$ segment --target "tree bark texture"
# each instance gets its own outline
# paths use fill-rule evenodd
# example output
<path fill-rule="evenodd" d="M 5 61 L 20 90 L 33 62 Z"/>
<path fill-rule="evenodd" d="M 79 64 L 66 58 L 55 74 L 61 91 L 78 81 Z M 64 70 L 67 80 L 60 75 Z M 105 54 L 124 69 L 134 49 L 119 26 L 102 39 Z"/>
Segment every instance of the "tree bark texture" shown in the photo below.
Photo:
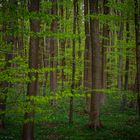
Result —
<path fill-rule="evenodd" d="M 38 69 L 39 64 L 39 37 L 36 37 L 32 35 L 30 37 L 29 54 L 29 68 L 32 69 Z M 35 113 L 33 108 L 32 111 L 33 112 L 25 112 L 25 116 L 24 117 L 25 121 L 28 119 L 29 119 L 29 122 L 24 122 L 23 129 L 23 135 L 22 139 L 25 140 L 34 140 L 34 117 Z M 28 97 L 32 96 L 36 96 L 38 92 L 38 73 L 32 72 L 30 72 L 29 75 L 30 80 L 31 80 L 28 84 L 27 91 L 27 95 Z M 31 32 L 38 33 L 40 30 L 40 21 L 37 19 L 33 19 L 31 16 L 30 23 L 30 30 Z M 34 12 L 39 13 L 40 0 L 31 0 L 28 6 L 29 12 Z M 32 106 L 34 107 L 33 102 L 34 101 L 29 101 Z M 36 80 L 32 80 L 33 76 L 35 79 Z"/>
<path fill-rule="evenodd" d="M 91 97 L 90 114 L 90 127 L 96 129 L 101 127 L 100 118 L 99 120 L 100 110 L 100 92 L 96 91 L 102 88 L 102 62 L 101 47 L 99 37 L 99 22 L 96 16 L 95 18 L 94 18 L 90 18 L 90 26 L 91 44 L 91 50 L 92 56 L 91 54 L 92 68 L 92 88 Z M 94 0 L 90 0 L 90 13 L 91 15 L 94 14 L 98 15 L 98 0 L 92 1 Z"/>

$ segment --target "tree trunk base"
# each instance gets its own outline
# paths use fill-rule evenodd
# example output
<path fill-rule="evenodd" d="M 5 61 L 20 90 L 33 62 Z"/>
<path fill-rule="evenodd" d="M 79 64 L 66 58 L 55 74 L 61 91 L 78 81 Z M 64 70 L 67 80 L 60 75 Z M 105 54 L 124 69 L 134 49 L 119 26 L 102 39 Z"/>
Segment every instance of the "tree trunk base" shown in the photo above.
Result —
<path fill-rule="evenodd" d="M 94 123 L 90 123 L 88 124 L 88 128 L 96 130 L 97 129 L 103 128 L 103 125 L 101 121 L 98 121 L 100 122 L 96 124 Z"/>

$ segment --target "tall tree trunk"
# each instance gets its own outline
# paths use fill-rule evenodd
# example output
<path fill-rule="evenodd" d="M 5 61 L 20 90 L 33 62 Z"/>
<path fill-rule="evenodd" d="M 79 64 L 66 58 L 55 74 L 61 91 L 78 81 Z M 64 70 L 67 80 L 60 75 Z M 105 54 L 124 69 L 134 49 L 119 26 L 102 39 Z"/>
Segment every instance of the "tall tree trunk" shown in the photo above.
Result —
<path fill-rule="evenodd" d="M 120 26 L 118 34 L 119 48 L 118 52 L 119 51 L 118 66 L 118 85 L 119 95 L 121 95 L 123 99 L 122 88 L 123 90 L 123 77 L 122 73 L 123 67 L 123 53 L 122 42 L 121 41 L 123 40 L 123 36 L 124 24 L 122 20 L 122 12 L 119 13 L 120 18 L 119 25 Z M 122 98 L 121 100 L 121 106 L 120 110 L 123 111 L 122 104 Z M 124 0 L 119 1 L 121 2 Z"/>
<path fill-rule="evenodd" d="M 106 65 L 106 53 L 107 49 L 106 48 L 109 44 L 109 27 L 108 23 L 104 23 L 103 26 L 103 33 L 102 48 L 102 83 L 103 89 L 106 89 L 107 87 L 107 80 Z M 103 0 L 103 9 L 104 15 L 108 15 L 110 11 L 109 7 L 107 6 L 108 2 L 108 0 Z M 101 94 L 101 104 L 104 104 L 105 100 L 105 94 Z"/>
<path fill-rule="evenodd" d="M 135 28 L 136 42 L 136 58 L 137 72 L 136 78 L 137 84 L 137 101 L 138 109 L 139 119 L 140 117 L 140 27 L 139 23 L 140 25 L 139 21 L 140 21 L 139 15 L 140 17 L 140 7 L 139 3 L 140 4 L 138 0 L 134 0 L 135 8 Z"/>
<path fill-rule="evenodd" d="M 124 88 L 126 91 L 128 88 L 128 80 L 129 66 L 129 58 L 128 53 L 129 49 L 126 49 L 127 52 L 126 57 L 125 72 L 126 70 L 125 75 Z M 126 30 L 127 34 L 126 41 L 127 45 L 129 43 L 129 39 L 130 35 L 129 30 L 129 24 L 127 20 L 126 26 Z"/>
<path fill-rule="evenodd" d="M 61 92 L 65 91 L 64 90 L 65 75 L 64 71 L 65 63 L 65 48 L 66 40 L 65 39 L 61 39 L 60 41 L 61 53 L 62 60 L 61 61 L 62 70 L 61 71 Z M 64 9 L 64 5 L 61 5 L 60 8 L 60 15 L 63 20 L 64 17 L 64 11 L 65 13 Z M 61 32 L 64 33 L 65 31 L 64 23 L 65 22 L 61 23 Z M 61 2 L 64 2 L 64 0 L 61 0 Z"/>
<path fill-rule="evenodd" d="M 96 128 L 100 128 L 101 127 L 100 118 L 99 120 L 100 110 L 100 98 L 99 94 L 100 94 L 97 90 L 101 89 L 102 87 L 102 62 L 101 47 L 99 37 L 99 22 L 97 18 L 97 17 L 95 18 L 90 18 L 90 26 L 91 44 L 91 49 L 92 57 L 91 55 L 92 67 L 92 87 L 91 98 L 90 115 L 90 127 L 95 129 L 96 131 Z M 98 0 L 92 1 L 94 0 L 90 0 L 90 13 L 91 15 L 95 14 L 98 15 Z"/>
<path fill-rule="evenodd" d="M 103 44 L 102 51 L 102 66 L 103 64 L 102 68 L 102 72 L 103 80 L 102 79 L 103 88 L 106 88 L 107 84 L 106 82 L 107 78 L 106 79 L 107 75 L 105 71 L 106 67 L 106 51 L 107 49 L 106 48 L 109 44 L 109 27 L 108 23 L 104 23 L 103 26 L 103 35 L 102 46 Z M 108 15 L 110 11 L 109 7 L 107 6 L 108 2 L 108 0 L 104 0 L 103 3 L 103 7 L 104 15 Z"/>
<path fill-rule="evenodd" d="M 123 61 L 122 52 L 123 54 L 122 50 L 122 46 L 120 44 L 119 54 L 119 58 L 118 62 L 119 60 L 118 65 L 118 87 L 120 93 L 122 90 L 122 71 Z M 120 26 L 119 40 L 120 42 L 122 39 L 123 27 L 122 22 Z"/>
<path fill-rule="evenodd" d="M 49 57 L 50 43 L 50 38 L 48 38 L 44 37 L 44 42 L 43 55 L 43 64 L 44 68 L 48 68 L 49 66 Z M 48 73 L 47 70 L 44 74 L 45 81 L 44 79 L 43 84 L 43 96 L 46 96 L 47 92 L 46 94 L 47 82 L 48 77 Z"/>
<path fill-rule="evenodd" d="M 31 36 L 30 39 L 29 56 L 29 68 L 32 69 L 38 69 L 39 49 L 39 37 Z M 33 108 L 31 112 L 25 112 L 25 116 L 24 117 L 25 121 L 23 127 L 23 135 L 22 139 L 25 140 L 34 140 L 34 110 Z M 36 96 L 38 91 L 38 74 L 34 72 L 30 72 L 29 75 L 30 81 L 34 76 L 35 78 L 35 80 L 28 83 L 27 94 L 27 96 Z M 33 19 L 35 18 L 31 17 L 30 22 L 30 28 L 31 32 L 38 33 L 40 30 L 40 21 L 37 19 Z M 38 13 L 39 11 L 40 0 L 31 0 L 29 3 L 29 10 L 30 12 L 34 12 Z M 33 106 L 33 102 L 31 101 L 29 101 L 31 106 L 32 104 Z M 27 118 L 28 120 L 26 123 Z"/>
<path fill-rule="evenodd" d="M 49 56 L 50 46 L 50 38 L 48 37 L 44 37 L 44 42 L 43 57 L 43 62 L 44 68 L 48 68 L 50 65 L 49 60 L 50 54 Z M 49 75 L 49 72 L 46 71 L 44 74 L 45 81 L 44 79 L 43 84 L 43 95 L 44 97 L 47 93 L 47 82 L 49 78 L 48 79 Z M 45 24 L 44 27 L 44 31 L 47 32 L 48 31 L 47 26 L 47 24 Z M 51 14 L 51 9 L 47 9 L 46 14 Z"/>
<path fill-rule="evenodd" d="M 126 51 L 126 57 L 125 70 L 124 85 L 124 90 L 125 90 L 122 96 L 122 111 L 124 111 L 126 107 L 126 103 L 127 99 L 126 92 L 128 89 L 128 81 L 129 75 L 128 77 L 129 71 L 129 55 L 128 57 L 129 48 L 127 48 Z M 127 20 L 126 27 L 126 33 L 127 31 L 126 41 L 127 45 L 129 42 L 129 35 L 130 37 L 129 33 L 130 35 L 129 30 L 129 23 Z"/>
<path fill-rule="evenodd" d="M 50 68 L 53 68 L 54 70 L 55 71 L 51 71 L 50 74 L 50 90 L 54 95 L 57 89 L 57 62 L 56 58 L 57 56 L 58 42 L 57 42 L 58 40 L 54 37 L 53 36 L 50 40 Z M 51 12 L 52 16 L 54 16 L 54 19 L 52 20 L 51 27 L 51 32 L 55 33 L 57 30 L 57 18 L 56 20 L 55 16 L 57 16 L 57 12 L 58 8 L 57 5 L 58 7 L 57 2 L 57 0 L 51 0 L 52 4 L 52 7 Z M 51 103 L 52 103 L 53 106 L 55 103 L 55 102 L 53 99 Z"/>
<path fill-rule="evenodd" d="M 85 31 L 85 36 L 86 36 L 85 40 L 85 44 L 84 57 L 84 86 L 86 94 L 86 105 L 85 110 L 86 112 L 90 112 L 90 98 L 87 93 L 88 93 L 88 91 L 91 87 L 91 63 L 90 59 L 91 57 L 91 51 L 90 36 L 90 24 L 86 17 L 89 13 L 89 2 L 88 0 L 84 0 L 84 8 L 85 24 L 84 23 Z"/>
<path fill-rule="evenodd" d="M 75 53 L 76 41 L 74 37 L 72 44 L 72 79 L 71 90 L 72 96 L 74 94 L 75 82 Z M 76 17 L 77 15 L 76 13 L 77 9 L 76 11 L 77 7 L 76 9 L 77 1 L 78 0 L 73 0 L 74 9 L 73 10 L 74 14 L 73 21 L 73 34 L 76 34 Z M 69 123 L 72 124 L 73 122 L 73 96 L 70 97 L 70 101 L 69 116 Z"/>
<path fill-rule="evenodd" d="M 77 4 L 77 19 L 76 17 L 77 25 L 77 32 L 79 36 L 78 39 L 78 61 L 79 65 L 78 63 L 79 67 L 82 63 L 82 56 L 81 47 L 82 45 L 80 33 L 81 33 L 81 29 L 80 16 L 80 1 L 78 1 Z M 79 77 L 77 86 L 79 87 L 82 86 L 82 70 L 80 67 L 79 72 Z"/>

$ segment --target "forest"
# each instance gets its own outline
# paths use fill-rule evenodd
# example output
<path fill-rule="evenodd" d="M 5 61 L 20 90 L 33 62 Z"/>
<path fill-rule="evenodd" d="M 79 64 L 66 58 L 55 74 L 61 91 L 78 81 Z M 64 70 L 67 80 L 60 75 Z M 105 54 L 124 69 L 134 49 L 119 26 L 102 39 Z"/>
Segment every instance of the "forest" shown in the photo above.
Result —
<path fill-rule="evenodd" d="M 0 140 L 140 140 L 140 0 L 0 0 Z"/>

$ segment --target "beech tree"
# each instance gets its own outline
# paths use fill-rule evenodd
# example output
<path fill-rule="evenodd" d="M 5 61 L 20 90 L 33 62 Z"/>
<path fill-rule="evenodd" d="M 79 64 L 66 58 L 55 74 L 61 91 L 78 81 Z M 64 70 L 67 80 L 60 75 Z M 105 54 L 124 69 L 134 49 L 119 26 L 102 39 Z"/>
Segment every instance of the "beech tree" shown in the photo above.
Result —
<path fill-rule="evenodd" d="M 32 69 L 37 70 L 38 68 L 39 49 L 39 37 L 35 37 L 34 35 L 31 35 L 30 38 L 29 56 L 29 68 Z M 34 108 L 32 108 L 32 111 L 26 112 L 25 113 L 24 117 L 25 121 L 23 127 L 23 135 L 22 139 L 25 140 L 34 140 L 34 114 L 35 116 Z M 27 96 L 31 97 L 32 96 L 36 96 L 38 93 L 38 73 L 36 72 L 30 72 L 29 74 L 30 82 L 28 84 L 27 92 Z M 36 19 L 35 20 L 32 16 L 31 18 L 30 21 L 30 31 L 37 34 L 40 30 L 40 22 L 38 18 Z M 36 1 L 31 0 L 28 5 L 28 8 L 30 13 L 34 12 L 39 13 L 40 0 L 36 0 Z M 30 105 L 33 106 L 34 102 L 29 99 Z M 32 80 L 34 76 L 35 80 Z"/>
<path fill-rule="evenodd" d="M 98 0 L 93 1 L 91 0 L 89 1 L 90 7 L 90 16 L 91 14 L 90 23 L 90 27 L 91 45 L 91 51 L 92 71 L 92 88 L 91 97 L 90 114 L 90 127 L 96 129 L 101 127 L 100 118 L 99 119 L 100 111 L 100 97 L 99 94 L 101 93 L 96 90 L 102 89 L 102 62 L 101 47 L 99 37 L 99 22 L 97 18 L 98 17 L 94 17 L 93 19 L 92 15 L 94 14 L 98 15 Z"/>

